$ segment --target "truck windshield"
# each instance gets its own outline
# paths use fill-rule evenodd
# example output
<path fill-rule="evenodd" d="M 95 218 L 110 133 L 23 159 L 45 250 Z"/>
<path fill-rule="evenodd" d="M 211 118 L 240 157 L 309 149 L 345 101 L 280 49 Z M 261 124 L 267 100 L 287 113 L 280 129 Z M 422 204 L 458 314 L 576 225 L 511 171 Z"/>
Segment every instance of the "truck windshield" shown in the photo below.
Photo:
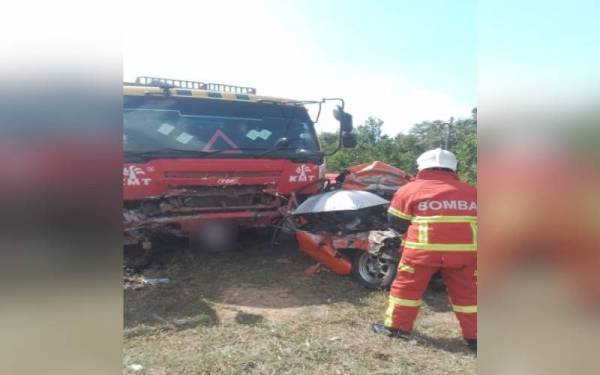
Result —
<path fill-rule="evenodd" d="M 125 96 L 124 101 L 123 147 L 126 154 L 161 152 L 168 151 L 194 154 L 197 158 L 206 155 L 217 154 L 221 157 L 242 157 L 252 155 L 272 155 L 284 158 L 292 158 L 296 155 L 319 155 L 318 143 L 313 124 L 304 108 L 279 104 L 191 98 Z M 287 138 L 286 147 L 277 147 L 275 143 L 283 138 Z"/>

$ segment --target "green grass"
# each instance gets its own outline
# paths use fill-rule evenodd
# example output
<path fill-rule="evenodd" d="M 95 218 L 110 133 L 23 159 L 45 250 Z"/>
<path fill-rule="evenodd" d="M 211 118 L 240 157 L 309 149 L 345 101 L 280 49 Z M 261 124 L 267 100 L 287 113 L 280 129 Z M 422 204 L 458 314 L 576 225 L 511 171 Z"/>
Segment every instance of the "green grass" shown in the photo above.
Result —
<path fill-rule="evenodd" d="M 168 284 L 137 288 L 129 287 L 125 290 L 124 372 L 128 374 L 127 364 L 142 364 L 142 374 L 467 374 L 476 372 L 476 357 L 468 352 L 460 337 L 458 325 L 448 306 L 445 293 L 428 292 L 412 340 L 406 341 L 382 337 L 369 333 L 368 324 L 383 320 L 387 292 L 369 292 L 349 278 L 322 271 L 313 277 L 304 277 L 303 270 L 313 262 L 296 250 L 296 243 L 289 241 L 271 253 L 262 241 L 244 241 L 243 250 L 229 253 L 207 254 L 186 249 L 174 249 L 159 254 L 151 267 L 143 271 L 144 277 L 169 277 L 172 281 Z"/>

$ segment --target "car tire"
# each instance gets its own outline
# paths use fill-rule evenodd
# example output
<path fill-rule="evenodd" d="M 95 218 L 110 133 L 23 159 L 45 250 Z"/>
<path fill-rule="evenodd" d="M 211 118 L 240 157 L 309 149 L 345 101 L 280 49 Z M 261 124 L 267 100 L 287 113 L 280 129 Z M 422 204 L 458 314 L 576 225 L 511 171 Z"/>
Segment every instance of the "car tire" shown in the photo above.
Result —
<path fill-rule="evenodd" d="M 366 251 L 356 250 L 353 257 L 351 273 L 353 278 L 363 286 L 371 290 L 377 290 L 388 289 L 395 278 L 398 264 L 398 261 L 386 260 L 382 260 Z"/>

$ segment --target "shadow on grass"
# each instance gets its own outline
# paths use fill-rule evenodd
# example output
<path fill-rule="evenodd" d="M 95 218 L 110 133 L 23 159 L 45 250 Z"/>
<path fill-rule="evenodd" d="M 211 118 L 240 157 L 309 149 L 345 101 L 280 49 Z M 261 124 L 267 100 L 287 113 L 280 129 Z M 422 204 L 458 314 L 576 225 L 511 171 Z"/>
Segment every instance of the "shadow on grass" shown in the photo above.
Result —
<path fill-rule="evenodd" d="M 183 290 L 175 285 L 149 287 L 141 291 L 125 290 L 124 319 L 125 328 L 131 328 L 142 325 L 148 327 L 163 327 L 178 330 L 182 330 L 202 326 L 214 326 L 219 324 L 218 316 L 212 307 L 204 301 L 201 294 Z"/>
<path fill-rule="evenodd" d="M 235 317 L 235 321 L 239 324 L 248 325 L 256 325 L 262 322 L 263 322 L 264 319 L 262 315 L 246 313 L 240 311 L 240 312 L 237 313 Z"/>
<path fill-rule="evenodd" d="M 419 344 L 429 346 L 452 353 L 468 354 L 472 353 L 468 348 L 464 340 L 459 338 L 436 338 L 425 335 L 420 333 L 416 333 L 415 338 Z"/>
<path fill-rule="evenodd" d="M 442 291 L 435 291 L 429 290 L 423 295 L 422 299 L 425 305 L 427 305 L 432 311 L 437 312 L 447 312 L 451 311 L 451 307 L 450 307 L 446 293 Z"/>

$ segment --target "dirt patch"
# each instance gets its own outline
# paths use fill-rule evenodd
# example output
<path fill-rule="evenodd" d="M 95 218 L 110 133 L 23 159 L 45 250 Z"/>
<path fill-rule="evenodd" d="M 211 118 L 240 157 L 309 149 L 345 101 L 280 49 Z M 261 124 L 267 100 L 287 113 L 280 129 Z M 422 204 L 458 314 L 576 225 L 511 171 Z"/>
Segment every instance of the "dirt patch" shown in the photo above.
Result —
<path fill-rule="evenodd" d="M 243 284 L 243 285 L 230 287 L 224 290 L 222 296 L 222 301 L 224 304 L 239 305 L 249 305 L 254 307 L 270 309 L 282 309 L 300 305 L 300 300 L 294 296 L 293 292 L 288 288 L 280 286 L 266 287 L 259 287 Z"/>
<path fill-rule="evenodd" d="M 281 286 L 265 287 L 257 287 L 249 285 L 241 285 L 239 286 L 233 286 L 225 289 L 220 297 L 220 303 L 214 302 L 213 306 L 223 324 L 240 323 L 240 321 L 254 320 L 258 323 L 264 320 L 274 323 L 283 322 L 296 318 L 302 314 L 305 309 L 303 305 L 303 301 L 289 288 Z M 311 310 L 313 311 L 326 309 L 326 306 L 312 306 Z M 247 319 L 250 316 L 261 317 Z"/>

